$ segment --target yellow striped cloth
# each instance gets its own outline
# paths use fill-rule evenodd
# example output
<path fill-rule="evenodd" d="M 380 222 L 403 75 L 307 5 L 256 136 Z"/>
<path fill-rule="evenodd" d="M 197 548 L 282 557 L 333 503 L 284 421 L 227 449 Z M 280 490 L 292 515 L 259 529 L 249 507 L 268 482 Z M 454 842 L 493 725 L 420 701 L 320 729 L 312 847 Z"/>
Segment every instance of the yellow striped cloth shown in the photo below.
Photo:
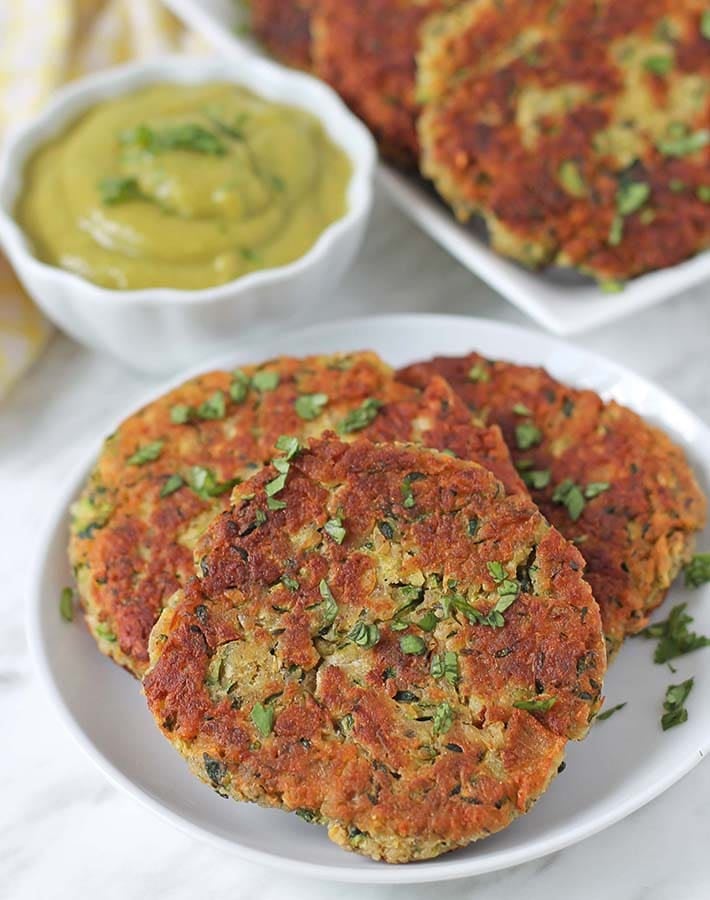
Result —
<path fill-rule="evenodd" d="M 191 48 L 192 39 L 158 0 L 9 0 L 0 4 L 0 139 L 11 128 L 32 117 L 57 87 L 86 73 L 131 59 Z M 0 255 L 0 398 L 42 351 L 50 332 L 49 326 L 22 290 L 5 259 Z"/>

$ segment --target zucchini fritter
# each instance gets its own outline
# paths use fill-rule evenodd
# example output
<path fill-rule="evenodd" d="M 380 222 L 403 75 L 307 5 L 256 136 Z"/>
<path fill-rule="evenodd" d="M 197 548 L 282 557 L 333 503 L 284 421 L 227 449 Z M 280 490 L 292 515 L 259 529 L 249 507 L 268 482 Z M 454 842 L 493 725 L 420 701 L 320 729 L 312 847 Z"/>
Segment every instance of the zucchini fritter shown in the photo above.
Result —
<path fill-rule="evenodd" d="M 251 29 L 260 42 L 279 60 L 287 65 L 306 70 L 311 69 L 311 57 L 310 18 L 313 0 L 249 0 Z"/>
<path fill-rule="evenodd" d="M 471 0 L 428 22 L 419 57 L 418 97 L 425 105 L 419 121 L 423 173 L 431 179 L 462 221 L 479 212 L 485 219 L 493 248 L 529 266 L 570 265 L 617 288 L 619 281 L 679 262 L 710 246 L 710 45 L 706 0 Z"/>
<path fill-rule="evenodd" d="M 405 368 L 399 375 L 406 383 L 422 387 L 434 376 L 443 376 L 480 420 L 500 426 L 516 464 L 543 514 L 569 539 L 577 543 L 587 565 L 585 575 L 600 606 L 610 657 L 627 637 L 646 626 L 649 614 L 662 602 L 673 579 L 692 554 L 695 532 L 705 525 L 706 503 L 682 450 L 663 433 L 630 410 L 612 401 L 605 403 L 594 391 L 570 388 L 553 379 L 544 369 L 488 360 L 474 353 L 460 358 L 441 357 Z"/>
<path fill-rule="evenodd" d="M 349 445 L 330 437 L 301 448 L 284 443 L 285 454 L 235 490 L 232 507 L 217 518 L 198 542 L 195 556 L 199 575 L 171 600 L 151 635 L 151 667 L 143 683 L 149 706 L 162 732 L 186 758 L 193 772 L 224 796 L 286 809 L 327 827 L 331 839 L 349 849 L 390 863 L 429 858 L 494 833 L 528 810 L 560 768 L 567 739 L 582 739 L 599 705 L 606 660 L 598 608 L 582 575 L 583 559 L 545 520 L 527 496 L 507 492 L 484 467 L 411 445 L 374 444 L 362 438 Z"/>
<path fill-rule="evenodd" d="M 419 47 L 420 28 L 430 15 L 454 4 L 454 0 L 362 0 L 358 2 L 344 2 L 340 0 L 318 0 L 313 12 L 312 23 L 314 71 L 337 91 L 351 108 L 371 129 L 384 155 L 398 163 L 411 166 L 417 165 L 419 150 L 416 128 L 418 107 L 415 96 L 416 54 Z"/>
<path fill-rule="evenodd" d="M 275 442 L 283 432 L 304 439 L 332 427 L 349 440 L 363 433 L 375 440 L 402 440 L 420 442 L 486 463 L 510 490 L 525 490 L 516 474 L 499 431 L 474 427 L 467 409 L 441 379 L 423 392 L 394 382 L 392 370 L 373 353 L 281 359 L 235 372 L 212 372 L 181 385 L 127 419 L 105 443 L 100 458 L 72 512 L 70 554 L 88 624 L 102 651 L 140 677 L 148 661 L 148 635 L 166 599 L 194 573 L 191 548 L 210 519 L 227 506 L 233 484 L 250 476 L 273 456 Z"/>

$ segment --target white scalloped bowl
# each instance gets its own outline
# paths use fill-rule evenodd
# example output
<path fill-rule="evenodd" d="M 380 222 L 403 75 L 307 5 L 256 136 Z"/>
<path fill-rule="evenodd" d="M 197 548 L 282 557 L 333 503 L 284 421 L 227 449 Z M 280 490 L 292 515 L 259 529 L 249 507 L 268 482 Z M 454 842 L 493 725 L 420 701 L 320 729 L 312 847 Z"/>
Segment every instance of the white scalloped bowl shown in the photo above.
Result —
<path fill-rule="evenodd" d="M 178 57 L 167 57 L 154 61 L 117 67 L 79 81 L 62 90 L 38 117 L 7 140 L 0 156 L 0 242 L 26 290 L 51 320 L 81 343 L 110 354 L 131 367 L 148 372 L 169 372 L 229 348 L 244 334 L 282 330 L 284 323 L 302 312 L 305 306 L 332 290 L 355 257 L 364 235 L 372 202 L 372 183 L 376 152 L 371 136 L 331 89 L 314 78 L 262 60 L 235 58 L 224 60 Z M 189 291 L 166 288 L 127 291 L 106 289 L 36 258 L 30 242 L 12 216 L 22 184 L 24 164 L 37 148 L 61 132 L 85 110 L 107 98 L 125 94 L 157 81 L 190 84 L 225 80 L 242 86 L 267 99 L 301 108 L 318 117 L 330 138 L 348 155 L 352 166 L 345 215 L 330 225 L 306 254 L 288 265 L 250 273 L 221 286 Z"/>

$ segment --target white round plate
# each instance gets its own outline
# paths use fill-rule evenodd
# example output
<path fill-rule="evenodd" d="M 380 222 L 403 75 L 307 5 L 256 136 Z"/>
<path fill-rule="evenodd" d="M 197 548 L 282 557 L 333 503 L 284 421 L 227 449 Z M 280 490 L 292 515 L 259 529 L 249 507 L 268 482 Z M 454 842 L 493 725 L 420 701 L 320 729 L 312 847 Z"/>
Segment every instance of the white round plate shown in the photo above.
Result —
<path fill-rule="evenodd" d="M 88 473 L 102 436 L 98 435 L 94 452 L 65 483 L 40 546 L 28 612 L 29 642 L 38 671 L 64 721 L 83 748 L 110 780 L 183 830 L 248 859 L 304 875 L 351 882 L 380 883 L 428 882 L 470 876 L 516 865 L 563 848 L 614 823 L 657 796 L 697 764 L 710 747 L 710 650 L 700 650 L 677 660 L 677 675 L 652 662 L 652 644 L 641 638 L 629 641 L 610 670 L 606 683 L 607 707 L 625 701 L 627 706 L 609 720 L 595 724 L 585 742 L 568 746 L 567 767 L 532 811 L 498 835 L 430 862 L 393 866 L 349 854 L 328 841 L 324 830 L 278 811 L 224 801 L 190 774 L 182 759 L 162 737 L 150 717 L 137 682 L 98 653 L 80 617 L 71 626 L 59 619 L 58 602 L 61 588 L 72 581 L 66 556 L 68 508 Z M 539 333 L 491 321 L 455 317 L 414 315 L 356 319 L 317 326 L 297 333 L 284 334 L 215 362 L 213 367 L 231 367 L 283 354 L 304 354 L 369 348 L 396 366 L 437 354 L 460 354 L 474 348 L 487 356 L 546 366 L 555 377 L 617 399 L 663 427 L 686 448 L 705 490 L 710 484 L 710 431 L 689 411 L 657 387 L 605 359 Z M 693 675 L 696 685 L 688 701 L 689 722 L 664 733 L 659 723 L 665 688 Z M 692 592 L 677 583 L 660 617 L 675 603 L 687 601 L 699 633 L 710 633 L 710 585 Z M 699 547 L 710 550 L 709 531 L 699 538 Z"/>

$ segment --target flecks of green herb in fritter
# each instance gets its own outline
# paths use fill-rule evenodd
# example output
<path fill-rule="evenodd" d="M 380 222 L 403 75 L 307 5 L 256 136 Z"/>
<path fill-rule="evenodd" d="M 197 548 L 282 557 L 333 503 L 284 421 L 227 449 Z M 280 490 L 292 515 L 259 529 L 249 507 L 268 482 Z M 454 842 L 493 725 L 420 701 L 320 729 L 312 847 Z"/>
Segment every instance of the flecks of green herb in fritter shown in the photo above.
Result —
<path fill-rule="evenodd" d="M 224 393 L 220 390 L 216 390 L 213 394 L 197 407 L 196 413 L 199 418 L 206 420 L 219 420 L 224 418 L 226 414 L 226 401 Z"/>
<path fill-rule="evenodd" d="M 164 484 L 160 492 L 160 497 L 163 498 L 168 496 L 174 493 L 182 487 L 185 483 L 184 479 L 178 474 L 171 474 Z"/>
<path fill-rule="evenodd" d="M 326 624 L 331 624 L 335 619 L 338 613 L 338 605 L 326 580 L 322 579 L 319 585 L 319 592 L 323 602 L 323 616 Z"/>
<path fill-rule="evenodd" d="M 328 395 L 321 393 L 299 395 L 294 403 L 295 410 L 299 417 L 307 421 L 313 420 L 320 415 L 328 401 Z"/>
<path fill-rule="evenodd" d="M 251 720 L 259 732 L 263 737 L 268 737 L 271 733 L 273 729 L 275 714 L 273 707 L 267 704 L 256 703 L 252 708 L 251 715 Z"/>
<path fill-rule="evenodd" d="M 136 466 L 140 466 L 156 460 L 160 457 L 164 444 L 164 440 L 156 440 L 140 447 L 131 455 L 126 460 L 127 464 Z"/>
<path fill-rule="evenodd" d="M 420 655 L 426 652 L 426 643 L 422 638 L 416 635 L 408 634 L 400 637 L 400 648 L 403 653 L 410 655 Z"/>
<path fill-rule="evenodd" d="M 241 369 L 237 369 L 232 372 L 232 380 L 229 389 L 230 396 L 233 402 L 238 403 L 243 403 L 247 396 L 250 384 L 250 379 Z"/>
<path fill-rule="evenodd" d="M 539 428 L 532 423 L 521 423 L 515 427 L 516 444 L 518 449 L 525 450 L 537 445 L 542 441 L 542 434 Z"/>
<path fill-rule="evenodd" d="M 513 702 L 513 707 L 527 711 L 547 712 L 557 702 L 557 698 L 551 695 L 550 697 L 521 700 Z"/>
<path fill-rule="evenodd" d="M 490 381 L 490 375 L 485 365 L 481 362 L 477 362 L 468 370 L 468 380 L 475 383 L 485 383 Z"/>
<path fill-rule="evenodd" d="M 350 411 L 342 421 L 338 424 L 337 429 L 338 433 L 345 434 L 356 432 L 365 428 L 373 422 L 377 415 L 382 405 L 381 401 L 373 398 L 367 398 L 362 402 L 360 406 Z"/>
<path fill-rule="evenodd" d="M 268 370 L 262 370 L 257 372 L 252 376 L 251 383 L 254 388 L 262 393 L 266 392 L 270 392 L 276 389 L 280 381 L 280 377 L 278 371 Z"/>
<path fill-rule="evenodd" d="M 349 640 L 357 645 L 367 649 L 372 647 L 378 643 L 380 636 L 379 629 L 376 623 L 369 623 L 359 620 L 350 631 L 348 635 Z"/>
<path fill-rule="evenodd" d="M 443 678 L 451 684 L 455 685 L 459 679 L 459 666 L 457 654 L 453 651 L 445 651 L 445 652 L 432 655 L 430 666 L 430 673 L 434 679 L 439 679 Z"/>
<path fill-rule="evenodd" d="M 341 545 L 346 537 L 346 530 L 343 526 L 342 518 L 338 515 L 329 519 L 324 526 L 324 530 L 337 544 Z"/>

